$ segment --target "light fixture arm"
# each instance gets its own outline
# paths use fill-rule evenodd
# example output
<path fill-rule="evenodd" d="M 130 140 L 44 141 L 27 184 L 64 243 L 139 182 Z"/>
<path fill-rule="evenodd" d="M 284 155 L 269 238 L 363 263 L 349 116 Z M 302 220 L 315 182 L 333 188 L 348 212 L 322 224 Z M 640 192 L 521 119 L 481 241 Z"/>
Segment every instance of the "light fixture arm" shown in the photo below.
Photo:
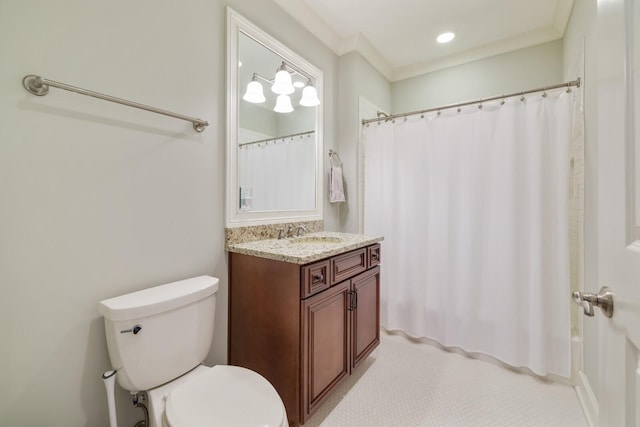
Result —
<path fill-rule="evenodd" d="M 284 61 L 282 61 L 281 65 L 276 69 L 276 73 L 279 71 L 283 70 L 288 72 L 291 74 L 295 74 L 299 75 L 303 77 L 309 81 L 313 81 L 314 79 L 308 74 L 302 71 L 296 67 Z M 273 82 L 273 80 L 270 81 Z"/>
<path fill-rule="evenodd" d="M 256 80 L 259 79 L 267 83 L 272 84 L 274 83 L 274 80 L 272 78 L 271 80 L 266 78 L 262 76 L 257 73 L 253 73 L 253 77 L 252 80 Z"/>
<path fill-rule="evenodd" d="M 285 66 L 285 70 L 292 74 L 297 74 L 307 79 L 307 85 L 313 85 L 313 78 L 305 73 L 298 70 L 290 65 L 283 62 Z M 259 74 L 254 72 L 252 80 L 259 79 L 266 83 L 273 84 L 275 79 L 274 78 L 270 79 L 266 78 Z M 278 72 L 282 68 L 282 64 L 277 70 Z"/>

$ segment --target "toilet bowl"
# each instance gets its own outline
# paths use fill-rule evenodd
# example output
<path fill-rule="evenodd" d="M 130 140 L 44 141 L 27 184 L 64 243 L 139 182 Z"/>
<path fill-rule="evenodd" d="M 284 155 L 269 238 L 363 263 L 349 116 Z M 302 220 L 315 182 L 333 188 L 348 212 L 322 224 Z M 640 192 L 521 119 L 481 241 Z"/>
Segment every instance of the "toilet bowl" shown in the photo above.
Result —
<path fill-rule="evenodd" d="M 148 392 L 150 407 L 150 416 L 159 425 L 170 427 L 189 426 L 193 427 L 218 426 L 260 426 L 283 427 L 288 425 L 285 409 L 279 396 L 271 384 L 263 377 L 253 371 L 240 367 L 219 365 L 210 368 L 202 367 L 195 372 L 191 372 L 188 380 L 172 388 L 169 392 L 152 390 Z"/>
<path fill-rule="evenodd" d="M 146 392 L 150 427 L 248 426 L 281 427 L 288 426 L 287 416 L 282 400 L 273 386 L 258 373 L 242 367 L 222 365 L 207 367 L 202 364 L 210 349 L 213 336 L 216 294 L 219 286 L 217 277 L 202 276 L 154 287 L 99 302 L 99 311 L 104 317 L 109 355 L 119 385 L 133 393 Z"/>

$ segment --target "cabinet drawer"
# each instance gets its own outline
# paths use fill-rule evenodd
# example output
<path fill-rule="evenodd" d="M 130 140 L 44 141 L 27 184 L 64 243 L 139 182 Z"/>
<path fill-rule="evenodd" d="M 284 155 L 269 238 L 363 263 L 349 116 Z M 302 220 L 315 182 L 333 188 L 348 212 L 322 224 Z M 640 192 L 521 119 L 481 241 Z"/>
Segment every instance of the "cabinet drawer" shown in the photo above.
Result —
<path fill-rule="evenodd" d="M 303 299 L 315 294 L 330 287 L 330 279 L 329 275 L 330 269 L 330 260 L 325 260 L 302 267 L 301 272 L 301 296 Z"/>
<path fill-rule="evenodd" d="M 370 268 L 377 265 L 381 262 L 380 244 L 376 244 L 371 246 L 367 247 L 367 255 L 368 267 L 366 268 Z"/>
<path fill-rule="evenodd" d="M 331 258 L 331 285 L 338 283 L 364 271 L 367 269 L 367 248 L 362 248 L 349 252 L 349 253 Z"/>

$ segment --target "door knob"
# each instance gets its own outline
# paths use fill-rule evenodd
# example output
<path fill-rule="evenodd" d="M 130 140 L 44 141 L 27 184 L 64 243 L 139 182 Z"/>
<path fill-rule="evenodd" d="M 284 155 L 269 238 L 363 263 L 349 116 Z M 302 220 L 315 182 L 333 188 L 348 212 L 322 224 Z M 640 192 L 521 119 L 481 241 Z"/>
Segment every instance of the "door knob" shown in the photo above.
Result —
<path fill-rule="evenodd" d="M 594 306 L 600 308 L 606 317 L 611 318 L 613 314 L 614 309 L 613 294 L 608 286 L 603 286 L 597 294 L 592 293 L 575 291 L 572 295 L 572 298 L 575 303 L 583 307 L 585 316 L 594 316 Z"/>

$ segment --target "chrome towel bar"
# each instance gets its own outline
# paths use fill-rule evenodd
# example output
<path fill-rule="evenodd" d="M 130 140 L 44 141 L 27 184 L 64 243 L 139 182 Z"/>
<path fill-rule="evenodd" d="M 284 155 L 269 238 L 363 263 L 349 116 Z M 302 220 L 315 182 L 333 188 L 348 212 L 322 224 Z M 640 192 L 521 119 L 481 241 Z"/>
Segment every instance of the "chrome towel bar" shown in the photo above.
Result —
<path fill-rule="evenodd" d="M 81 94 L 140 109 L 191 122 L 196 131 L 201 132 L 210 124 L 207 121 L 160 109 L 146 105 L 103 94 L 62 83 L 46 79 L 36 75 L 28 75 L 23 78 L 23 85 L 26 90 L 35 95 L 40 96 L 46 95 L 49 91 L 49 87 L 54 87 Z"/>

